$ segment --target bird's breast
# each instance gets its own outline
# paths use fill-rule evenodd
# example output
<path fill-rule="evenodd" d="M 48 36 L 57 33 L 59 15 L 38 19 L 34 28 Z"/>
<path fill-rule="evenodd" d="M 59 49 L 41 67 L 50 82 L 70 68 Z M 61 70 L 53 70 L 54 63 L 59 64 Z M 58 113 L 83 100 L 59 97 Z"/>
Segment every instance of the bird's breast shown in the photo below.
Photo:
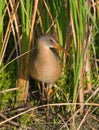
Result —
<path fill-rule="evenodd" d="M 37 58 L 32 58 L 30 65 L 30 75 L 35 79 L 45 83 L 55 82 L 59 77 L 61 73 L 62 66 L 60 57 L 55 53 L 50 50 L 45 51 L 39 52 L 37 56 L 35 57 Z M 33 60 L 34 59 L 36 60 Z"/>

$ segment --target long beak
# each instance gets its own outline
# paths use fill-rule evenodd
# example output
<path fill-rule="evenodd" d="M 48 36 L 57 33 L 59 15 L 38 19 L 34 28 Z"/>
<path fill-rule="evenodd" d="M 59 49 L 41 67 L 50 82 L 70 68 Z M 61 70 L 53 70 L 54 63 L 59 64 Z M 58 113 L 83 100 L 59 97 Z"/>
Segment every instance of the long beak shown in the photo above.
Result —
<path fill-rule="evenodd" d="M 62 51 L 68 56 L 70 56 L 70 54 L 62 47 L 57 43 L 55 43 L 54 46 L 55 48 Z"/>

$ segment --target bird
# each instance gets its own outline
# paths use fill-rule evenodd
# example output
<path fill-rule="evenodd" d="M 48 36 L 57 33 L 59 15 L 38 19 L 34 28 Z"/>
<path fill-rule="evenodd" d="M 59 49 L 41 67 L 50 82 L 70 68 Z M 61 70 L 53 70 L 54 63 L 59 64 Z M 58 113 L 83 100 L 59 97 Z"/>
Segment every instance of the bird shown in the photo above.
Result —
<path fill-rule="evenodd" d="M 49 84 L 48 87 L 51 84 L 55 83 L 57 81 L 61 74 L 62 70 L 62 61 L 60 57 L 58 52 L 59 50 L 62 51 L 68 55 L 70 54 L 58 43 L 58 42 L 53 35 L 48 34 L 44 34 L 40 36 L 37 40 L 36 44 L 34 44 L 33 48 L 32 48 L 29 60 L 29 75 L 34 79 L 45 84 Z"/>

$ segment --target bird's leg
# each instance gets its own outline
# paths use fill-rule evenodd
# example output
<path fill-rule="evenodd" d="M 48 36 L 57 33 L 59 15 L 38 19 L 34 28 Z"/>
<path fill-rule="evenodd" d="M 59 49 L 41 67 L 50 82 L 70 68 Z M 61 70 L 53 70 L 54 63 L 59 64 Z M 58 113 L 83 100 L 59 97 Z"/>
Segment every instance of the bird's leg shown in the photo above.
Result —
<path fill-rule="evenodd" d="M 38 85 L 38 89 L 40 97 L 41 101 L 40 99 L 42 105 L 43 103 L 44 105 L 45 97 L 45 84 L 43 82 L 39 82 Z"/>
<path fill-rule="evenodd" d="M 45 92 L 46 104 L 49 104 L 50 95 L 53 93 L 52 84 L 50 83 L 46 83 L 45 86 L 46 87 Z"/>
<path fill-rule="evenodd" d="M 46 82 L 45 87 L 46 87 L 45 92 L 46 102 L 48 98 L 48 84 Z"/>
<path fill-rule="evenodd" d="M 47 83 L 45 85 L 46 88 L 45 91 L 46 105 L 50 104 L 49 103 L 48 94 L 48 87 L 49 87 Z M 49 106 L 46 106 L 46 123 L 48 120 L 49 110 Z"/>
<path fill-rule="evenodd" d="M 49 104 L 50 96 L 53 92 L 52 91 L 52 84 L 50 83 L 43 83 L 42 81 L 41 85 L 39 82 L 38 87 L 39 91 L 41 100 L 41 104 L 45 104 L 48 105 Z M 46 115 L 46 121 L 48 121 L 49 111 L 49 106 L 47 106 L 45 107 Z"/>
<path fill-rule="evenodd" d="M 46 93 L 46 84 L 44 83 L 42 83 L 42 97 L 45 102 L 46 99 L 46 95 L 45 97 Z"/>
<path fill-rule="evenodd" d="M 54 92 L 54 89 L 52 87 L 52 83 L 49 83 L 48 85 L 48 89 L 47 92 L 48 90 L 47 94 L 49 100 L 51 96 Z"/>
<path fill-rule="evenodd" d="M 38 86 L 38 90 L 41 98 L 42 93 L 41 89 L 41 85 L 39 81 L 38 84 L 37 83 Z"/>
<path fill-rule="evenodd" d="M 45 93 L 46 103 L 48 105 L 49 104 L 50 95 L 50 91 L 52 87 L 52 84 L 51 83 L 47 83 L 45 84 L 46 88 L 45 91 L 46 89 Z M 48 121 L 49 111 L 49 106 L 48 106 L 46 108 L 46 121 Z"/>

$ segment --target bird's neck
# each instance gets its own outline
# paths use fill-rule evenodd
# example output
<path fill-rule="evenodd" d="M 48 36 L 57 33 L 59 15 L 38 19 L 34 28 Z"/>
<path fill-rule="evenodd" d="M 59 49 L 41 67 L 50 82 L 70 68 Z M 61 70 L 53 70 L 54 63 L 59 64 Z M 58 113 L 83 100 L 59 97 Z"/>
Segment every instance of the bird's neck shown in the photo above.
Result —
<path fill-rule="evenodd" d="M 44 57 L 48 57 L 47 58 L 52 55 L 52 52 L 50 48 L 45 47 L 41 46 L 43 47 L 37 49 L 39 49 L 38 53 L 39 51 L 39 56 L 43 58 L 41 59 L 47 59 Z"/>
<path fill-rule="evenodd" d="M 39 52 L 38 57 L 38 58 L 41 62 L 41 59 L 43 63 L 49 63 L 49 60 L 51 65 L 54 61 L 56 64 L 57 60 L 60 60 L 60 58 L 57 53 L 54 49 L 53 47 L 53 49 L 49 48 L 47 48 L 43 47 L 45 48 L 40 48 L 38 52 Z"/>

